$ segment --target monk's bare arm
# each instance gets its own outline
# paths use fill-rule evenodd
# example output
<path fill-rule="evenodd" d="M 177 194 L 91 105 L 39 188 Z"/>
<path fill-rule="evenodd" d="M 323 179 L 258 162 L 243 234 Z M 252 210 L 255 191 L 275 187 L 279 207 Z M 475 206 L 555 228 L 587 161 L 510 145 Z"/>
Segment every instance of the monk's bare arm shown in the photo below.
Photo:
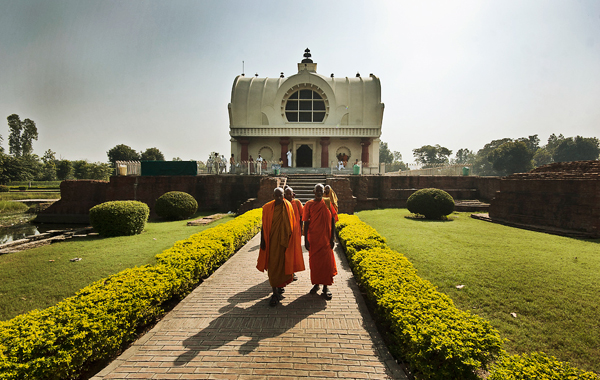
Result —
<path fill-rule="evenodd" d="M 310 250 L 310 246 L 308 238 L 308 233 L 310 222 L 308 221 L 304 221 L 304 232 L 305 244 L 305 248 L 308 250 Z"/>
<path fill-rule="evenodd" d="M 333 248 L 335 243 L 334 244 L 335 230 L 335 220 L 332 216 L 331 223 L 332 221 L 331 229 L 331 233 L 330 244 L 331 248 Z"/>

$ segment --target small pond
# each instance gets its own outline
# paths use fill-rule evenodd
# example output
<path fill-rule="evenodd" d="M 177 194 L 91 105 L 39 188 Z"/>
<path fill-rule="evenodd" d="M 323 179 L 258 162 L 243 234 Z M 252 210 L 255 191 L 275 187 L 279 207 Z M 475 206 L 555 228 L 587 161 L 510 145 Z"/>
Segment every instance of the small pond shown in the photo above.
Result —
<path fill-rule="evenodd" d="M 9 243 L 9 242 L 25 238 L 29 236 L 36 235 L 52 230 L 63 230 L 75 228 L 80 228 L 84 225 L 75 225 L 53 224 L 37 224 L 27 223 L 9 227 L 0 227 L 0 244 Z"/>

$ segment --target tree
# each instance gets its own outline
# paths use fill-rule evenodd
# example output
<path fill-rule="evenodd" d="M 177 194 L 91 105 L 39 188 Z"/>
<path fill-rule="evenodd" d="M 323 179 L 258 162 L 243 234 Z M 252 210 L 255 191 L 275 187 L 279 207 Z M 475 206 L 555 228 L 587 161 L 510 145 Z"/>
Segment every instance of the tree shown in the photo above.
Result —
<path fill-rule="evenodd" d="M 548 151 L 547 147 L 542 147 L 538 148 L 533 157 L 534 166 L 537 167 L 541 166 L 546 165 L 552 162 L 552 156 L 550 152 Z"/>
<path fill-rule="evenodd" d="M 475 158 L 475 154 L 471 150 L 464 148 L 460 149 L 456 152 L 456 154 L 455 159 L 451 160 L 451 163 L 458 165 L 461 165 L 468 164 L 473 162 Z"/>
<path fill-rule="evenodd" d="M 379 162 L 381 163 L 385 163 L 389 164 L 393 163 L 394 159 L 393 153 L 389 150 L 388 145 L 386 142 L 381 142 L 381 143 L 379 147 Z"/>
<path fill-rule="evenodd" d="M 32 142 L 34 140 L 38 140 L 38 132 L 34 121 L 27 119 L 21 121 L 19 115 L 13 114 L 7 117 L 9 128 L 9 152 L 16 157 L 31 155 L 33 151 Z"/>
<path fill-rule="evenodd" d="M 140 161 L 140 155 L 134 150 L 130 147 L 124 144 L 120 144 L 110 149 L 107 153 L 109 162 L 114 165 L 116 161 Z"/>
<path fill-rule="evenodd" d="M 87 179 L 104 180 L 108 180 L 110 176 L 114 171 L 110 164 L 104 163 L 90 163 L 86 160 L 78 160 L 72 162 L 74 174 L 75 179 Z"/>
<path fill-rule="evenodd" d="M 72 179 L 73 177 L 73 173 L 74 171 L 72 162 L 69 160 L 63 159 L 65 160 L 60 160 L 56 162 L 56 175 L 58 180 L 65 180 Z"/>
<path fill-rule="evenodd" d="M 44 153 L 42 160 L 43 164 L 40 171 L 36 176 L 36 180 L 45 181 L 55 181 L 57 178 L 56 165 L 56 161 L 57 161 L 55 157 L 56 153 L 49 149 Z"/>
<path fill-rule="evenodd" d="M 584 160 L 597 160 L 600 155 L 600 141 L 596 138 L 586 138 L 579 136 L 566 138 L 559 142 L 552 153 L 552 157 L 555 162 L 579 161 Z"/>
<path fill-rule="evenodd" d="M 532 159 L 534 154 L 528 147 L 524 141 L 509 141 L 494 149 L 487 157 L 496 171 L 504 175 L 509 175 L 515 173 L 521 173 L 530 171 L 533 167 Z"/>
<path fill-rule="evenodd" d="M 163 161 L 165 160 L 164 156 L 160 151 L 158 148 L 154 147 L 153 148 L 149 148 L 141 154 L 141 160 L 148 161 Z"/>
<path fill-rule="evenodd" d="M 493 167 L 491 163 L 488 158 L 488 156 L 492 151 L 500 146 L 505 143 L 513 140 L 509 138 L 502 138 L 504 139 L 494 140 L 487 144 L 481 149 L 477 153 L 473 162 L 473 173 L 482 176 L 489 176 L 500 175 Z"/>
<path fill-rule="evenodd" d="M 417 149 L 413 149 L 413 154 L 416 161 L 424 165 L 425 168 L 440 164 L 445 164 L 449 162 L 449 157 L 453 152 L 447 148 L 441 146 L 438 144 L 434 146 L 429 145 L 425 145 Z"/>

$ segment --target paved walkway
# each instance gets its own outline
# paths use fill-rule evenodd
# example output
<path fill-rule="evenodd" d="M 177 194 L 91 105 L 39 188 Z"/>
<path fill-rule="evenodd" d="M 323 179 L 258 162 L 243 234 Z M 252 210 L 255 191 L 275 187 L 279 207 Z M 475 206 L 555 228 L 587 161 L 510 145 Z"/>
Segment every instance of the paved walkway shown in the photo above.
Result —
<path fill-rule="evenodd" d="M 258 234 L 227 262 L 183 300 L 150 331 L 92 379 L 223 379 L 408 379 L 384 346 L 365 305 L 341 248 L 335 249 L 339 272 L 330 288 L 334 298 L 328 302 L 320 295 L 308 294 L 311 287 L 308 266 L 308 253 L 303 253 L 307 270 L 297 274 L 299 279 L 286 287 L 285 298 L 275 307 L 268 306 L 271 291 L 266 274 L 255 269 L 260 239 Z"/>

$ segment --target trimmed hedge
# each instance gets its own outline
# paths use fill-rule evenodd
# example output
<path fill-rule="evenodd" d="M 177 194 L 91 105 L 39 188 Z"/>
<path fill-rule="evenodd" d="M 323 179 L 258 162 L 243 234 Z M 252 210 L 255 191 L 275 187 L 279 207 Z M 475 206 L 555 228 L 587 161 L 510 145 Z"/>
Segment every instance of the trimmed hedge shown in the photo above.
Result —
<path fill-rule="evenodd" d="M 494 365 L 488 380 L 598 380 L 600 377 L 592 372 L 585 372 L 573 367 L 568 362 L 560 362 L 556 358 L 540 352 L 533 352 L 535 353 L 521 355 L 505 356 Z"/>
<path fill-rule="evenodd" d="M 74 379 L 88 366 L 95 361 L 107 359 L 115 354 L 126 344 L 134 340 L 139 328 L 155 320 L 164 314 L 163 304 L 167 301 L 187 295 L 195 285 L 210 274 L 257 233 L 261 220 L 261 209 L 255 209 L 229 222 L 193 235 L 188 239 L 178 242 L 171 248 L 158 255 L 156 265 L 131 268 L 94 283 L 54 306 L 43 310 L 35 310 L 6 321 L 0 321 L 0 377 L 7 380 L 36 379 Z"/>
<path fill-rule="evenodd" d="M 454 211 L 455 204 L 454 200 L 450 194 L 443 190 L 434 188 L 426 188 L 415 191 L 407 200 L 407 209 L 413 213 L 423 215 L 427 219 L 439 219 L 450 214 Z"/>
<path fill-rule="evenodd" d="M 367 292 L 367 296 L 376 304 L 376 311 L 388 325 L 391 331 L 389 336 L 391 344 L 390 349 L 393 353 L 407 361 L 416 372 L 419 379 L 476 379 L 475 370 L 484 369 L 501 355 L 503 342 L 498 331 L 493 328 L 489 322 L 469 312 L 458 310 L 448 296 L 440 292 L 428 281 L 420 278 L 412 265 L 403 255 L 390 249 L 383 238 L 372 228 L 354 216 L 342 214 L 336 226 L 341 243 L 345 249 L 348 259 L 357 279 Z"/>
<path fill-rule="evenodd" d="M 179 191 L 171 191 L 160 196 L 155 203 L 155 211 L 158 216 L 165 219 L 172 220 L 186 219 L 195 214 L 198 208 L 198 204 L 194 197 L 187 193 Z"/>
<path fill-rule="evenodd" d="M 92 207 L 89 211 L 89 215 L 90 223 L 99 234 L 106 237 L 117 236 L 126 236 L 140 234 L 143 230 L 148 219 L 150 210 L 146 204 L 138 201 L 110 201 Z"/>
<path fill-rule="evenodd" d="M 0 192 L 8 192 L 10 191 L 9 187 L 4 185 L 0 185 Z"/>

